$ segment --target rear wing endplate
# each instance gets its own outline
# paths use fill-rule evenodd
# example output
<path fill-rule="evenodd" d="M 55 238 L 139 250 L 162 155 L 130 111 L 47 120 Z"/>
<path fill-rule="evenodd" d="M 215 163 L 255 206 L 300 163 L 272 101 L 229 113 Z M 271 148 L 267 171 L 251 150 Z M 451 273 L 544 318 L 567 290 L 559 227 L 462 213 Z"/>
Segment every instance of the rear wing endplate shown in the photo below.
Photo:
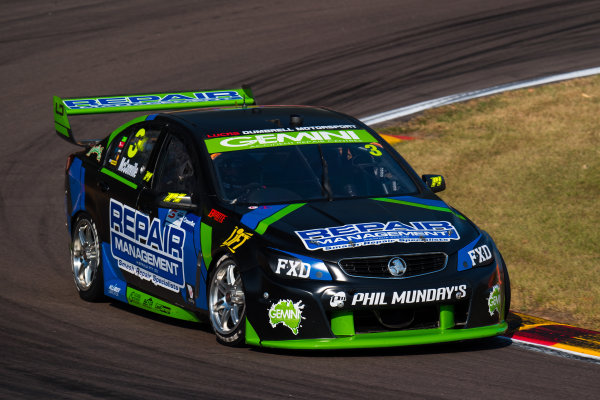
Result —
<path fill-rule="evenodd" d="M 79 142 L 74 139 L 68 116 L 107 113 L 149 111 L 159 111 L 178 109 L 189 109 L 211 107 L 234 106 L 243 106 L 255 104 L 251 89 L 245 85 L 241 89 L 222 90 L 175 92 L 128 95 L 116 95 L 97 97 L 84 97 L 63 99 L 57 96 L 53 96 L 54 116 L 54 122 L 56 133 L 62 138 L 74 144 L 82 146 L 89 145 L 85 141 Z"/>

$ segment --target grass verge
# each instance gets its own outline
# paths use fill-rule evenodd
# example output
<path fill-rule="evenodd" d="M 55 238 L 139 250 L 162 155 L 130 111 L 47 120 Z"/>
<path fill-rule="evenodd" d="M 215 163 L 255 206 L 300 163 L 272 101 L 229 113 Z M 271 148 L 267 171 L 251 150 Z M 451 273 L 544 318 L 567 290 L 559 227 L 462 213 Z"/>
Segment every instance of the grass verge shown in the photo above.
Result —
<path fill-rule="evenodd" d="M 444 175 L 448 188 L 440 197 L 464 213 L 494 238 L 508 265 L 513 291 L 511 309 L 558 321 L 600 331 L 600 75 L 539 87 L 519 90 L 428 111 L 401 124 L 380 126 L 378 132 L 386 134 L 412 136 L 418 139 L 395 144 L 396 148 L 420 174 L 437 173 Z"/>

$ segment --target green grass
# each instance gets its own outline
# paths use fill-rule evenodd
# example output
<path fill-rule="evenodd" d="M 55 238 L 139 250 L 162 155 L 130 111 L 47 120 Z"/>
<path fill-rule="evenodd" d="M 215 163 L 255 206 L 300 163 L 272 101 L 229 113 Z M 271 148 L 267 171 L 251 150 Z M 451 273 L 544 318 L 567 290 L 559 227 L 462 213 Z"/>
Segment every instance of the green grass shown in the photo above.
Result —
<path fill-rule="evenodd" d="M 493 236 L 509 267 L 513 292 L 511 309 L 600 331 L 600 75 L 541 87 L 520 90 L 428 111 L 398 126 L 385 126 L 378 130 L 382 133 L 415 136 L 417 140 L 398 143 L 396 148 L 420 174 L 437 173 L 445 176 L 448 188 L 440 197 L 464 213 Z"/>

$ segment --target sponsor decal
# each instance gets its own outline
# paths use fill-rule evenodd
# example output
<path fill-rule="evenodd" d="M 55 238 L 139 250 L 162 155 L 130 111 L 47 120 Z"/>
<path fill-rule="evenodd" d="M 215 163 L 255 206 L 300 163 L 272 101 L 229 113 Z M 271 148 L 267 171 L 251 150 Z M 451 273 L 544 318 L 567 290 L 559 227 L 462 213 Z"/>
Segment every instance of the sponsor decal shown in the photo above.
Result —
<path fill-rule="evenodd" d="M 95 155 L 98 162 L 101 160 L 101 156 L 104 149 L 104 147 L 100 145 L 95 145 L 97 146 L 93 146 L 87 153 L 86 156 L 88 156 Z"/>
<path fill-rule="evenodd" d="M 189 92 L 177 93 L 155 94 L 131 96 L 113 97 L 87 98 L 68 100 L 63 100 L 66 107 L 72 110 L 91 109 L 114 107 L 127 107 L 157 105 L 165 105 L 183 103 L 208 102 L 217 101 L 243 100 L 243 97 L 239 95 L 236 91 L 214 91 L 212 92 Z"/>
<path fill-rule="evenodd" d="M 430 187 L 437 187 L 441 186 L 442 182 L 442 177 L 440 176 L 435 176 L 430 178 Z"/>
<path fill-rule="evenodd" d="M 119 287 L 113 284 L 110 284 L 108 290 L 111 295 L 118 296 L 122 289 L 122 288 Z"/>
<path fill-rule="evenodd" d="M 208 215 L 208 217 L 213 219 L 219 223 L 222 223 L 227 217 L 228 216 L 214 209 L 211 209 Z"/>
<path fill-rule="evenodd" d="M 185 193 L 168 193 L 163 200 L 164 202 L 179 203 L 183 198 L 187 196 L 187 194 Z"/>
<path fill-rule="evenodd" d="M 194 302 L 195 297 L 194 292 L 194 287 L 188 283 L 186 284 L 187 296 L 187 302 L 193 304 Z"/>
<path fill-rule="evenodd" d="M 292 277 L 305 278 L 309 278 L 311 270 L 311 265 L 307 263 L 299 261 L 292 260 L 279 258 L 277 262 L 277 267 L 275 271 L 276 274 L 288 276 Z"/>
<path fill-rule="evenodd" d="M 122 173 L 133 178 L 137 176 L 139 170 L 137 161 L 133 164 L 130 163 L 128 158 L 123 157 L 121 160 L 117 169 Z"/>
<path fill-rule="evenodd" d="M 226 132 L 220 133 L 208 134 L 207 133 L 206 138 L 216 138 L 221 137 L 236 136 L 241 135 L 241 133 L 236 131 L 234 132 Z"/>
<path fill-rule="evenodd" d="M 171 307 L 166 306 L 162 304 L 156 304 L 154 308 L 154 309 L 160 313 L 168 315 L 172 314 L 171 313 Z"/>
<path fill-rule="evenodd" d="M 187 213 L 187 211 L 180 210 L 170 209 L 167 214 L 165 218 L 165 223 L 180 227 Z"/>
<path fill-rule="evenodd" d="M 492 289 L 489 296 L 487 300 L 488 305 L 488 309 L 490 316 L 493 316 L 495 312 L 496 312 L 500 313 L 500 287 L 497 283 Z"/>
<path fill-rule="evenodd" d="M 196 224 L 197 218 L 192 218 L 191 216 L 185 215 L 182 221 L 182 223 L 187 225 L 190 228 L 194 228 Z"/>
<path fill-rule="evenodd" d="M 481 245 L 483 246 L 476 247 L 472 250 L 467 252 L 470 258 L 473 267 L 484 264 L 492 258 L 492 253 L 487 245 Z"/>
<path fill-rule="evenodd" d="M 119 150 L 120 149 L 123 149 L 128 138 L 125 136 L 124 135 L 118 145 Z"/>
<path fill-rule="evenodd" d="M 149 216 L 111 198 L 109 214 L 110 218 L 110 227 L 111 249 L 112 255 L 117 261 L 119 268 L 136 275 L 142 279 L 152 281 L 155 285 L 163 287 L 174 292 L 179 292 L 184 286 L 184 251 L 185 231 L 179 227 L 169 223 L 161 224 L 160 220 L 156 218 L 151 220 Z"/>
<path fill-rule="evenodd" d="M 113 280 L 111 282 L 107 282 L 108 284 L 106 292 L 107 295 L 120 299 L 124 298 L 126 294 L 126 289 L 125 291 L 126 286 L 125 282 L 121 281 Z"/>
<path fill-rule="evenodd" d="M 357 125 L 349 124 L 344 125 L 332 125 L 310 126 L 305 126 L 301 127 L 302 131 L 327 130 L 344 129 L 355 129 Z M 287 128 L 272 128 L 270 129 L 248 130 L 242 131 L 242 134 L 246 135 L 266 133 L 289 132 L 294 132 L 298 130 Z"/>
<path fill-rule="evenodd" d="M 236 253 L 234 251 L 244 244 L 247 240 L 253 236 L 253 234 L 245 231 L 243 228 L 239 228 L 236 226 L 229 237 L 221 245 L 221 247 L 227 247 L 232 253 Z"/>
<path fill-rule="evenodd" d="M 152 179 L 153 173 L 154 172 L 146 171 L 145 175 L 144 176 L 143 181 L 148 182 L 150 182 L 151 177 Z"/>
<path fill-rule="evenodd" d="M 404 291 L 399 292 L 395 291 L 391 293 L 391 297 L 387 292 L 358 292 L 353 295 L 351 305 L 371 306 L 405 304 L 417 304 L 464 298 L 467 294 L 466 292 L 467 288 L 466 284 L 459 285 L 436 288 Z"/>
<path fill-rule="evenodd" d="M 330 299 L 330 305 L 332 308 L 343 307 L 345 303 L 346 299 L 346 293 L 342 291 L 333 294 Z"/>
<path fill-rule="evenodd" d="M 273 328 L 280 324 L 284 325 L 290 329 L 294 335 L 297 335 L 301 326 L 301 322 L 304 317 L 302 317 L 302 312 L 305 306 L 303 305 L 301 300 L 295 303 L 290 300 L 280 300 L 280 301 L 272 305 L 268 311 L 269 321 Z"/>
<path fill-rule="evenodd" d="M 460 239 L 459 233 L 449 221 L 415 221 L 407 223 L 392 221 L 386 223 L 372 222 L 300 231 L 295 232 L 308 250 L 323 250 L 327 251 L 346 248 L 399 242 L 403 243 L 416 242 L 447 242 Z"/>
<path fill-rule="evenodd" d="M 209 153 L 213 153 L 260 148 L 293 145 L 318 144 L 327 143 L 350 143 L 373 142 L 376 140 L 365 130 L 331 130 L 327 131 L 301 131 L 281 132 L 269 134 L 261 134 L 249 136 L 207 139 L 205 142 Z"/>

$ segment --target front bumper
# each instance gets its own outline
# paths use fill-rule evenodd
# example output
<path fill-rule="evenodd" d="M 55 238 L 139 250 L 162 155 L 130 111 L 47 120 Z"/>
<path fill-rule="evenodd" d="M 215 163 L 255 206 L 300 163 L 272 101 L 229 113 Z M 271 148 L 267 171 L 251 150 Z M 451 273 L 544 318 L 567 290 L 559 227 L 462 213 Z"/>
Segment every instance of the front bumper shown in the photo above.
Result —
<path fill-rule="evenodd" d="M 246 320 L 246 344 L 270 348 L 299 349 L 341 349 L 374 348 L 393 347 L 439 343 L 474 339 L 494 336 L 504 333 L 508 326 L 506 322 L 483 327 L 464 329 L 447 329 L 441 328 L 417 330 L 381 332 L 358 334 L 351 336 L 331 338 L 307 339 L 272 341 L 274 340 L 261 341 L 249 322 Z"/>
<path fill-rule="evenodd" d="M 457 341 L 494 336 L 504 333 L 507 328 L 504 305 L 505 301 L 504 264 L 499 261 L 487 267 L 481 267 L 458 274 L 448 271 L 446 276 L 434 275 L 400 281 L 388 280 L 367 281 L 359 279 L 347 282 L 279 281 L 255 270 L 246 284 L 248 302 L 246 328 L 246 344 L 275 348 L 302 349 L 335 349 L 392 347 Z M 411 315 L 413 319 L 426 318 L 409 326 L 403 326 L 402 318 L 396 319 L 396 315 Z M 385 328 L 374 330 L 372 324 L 365 324 L 366 314 L 374 316 Z M 340 293 L 346 294 L 341 302 L 334 296 Z M 423 295 L 419 304 L 417 291 Z"/>

